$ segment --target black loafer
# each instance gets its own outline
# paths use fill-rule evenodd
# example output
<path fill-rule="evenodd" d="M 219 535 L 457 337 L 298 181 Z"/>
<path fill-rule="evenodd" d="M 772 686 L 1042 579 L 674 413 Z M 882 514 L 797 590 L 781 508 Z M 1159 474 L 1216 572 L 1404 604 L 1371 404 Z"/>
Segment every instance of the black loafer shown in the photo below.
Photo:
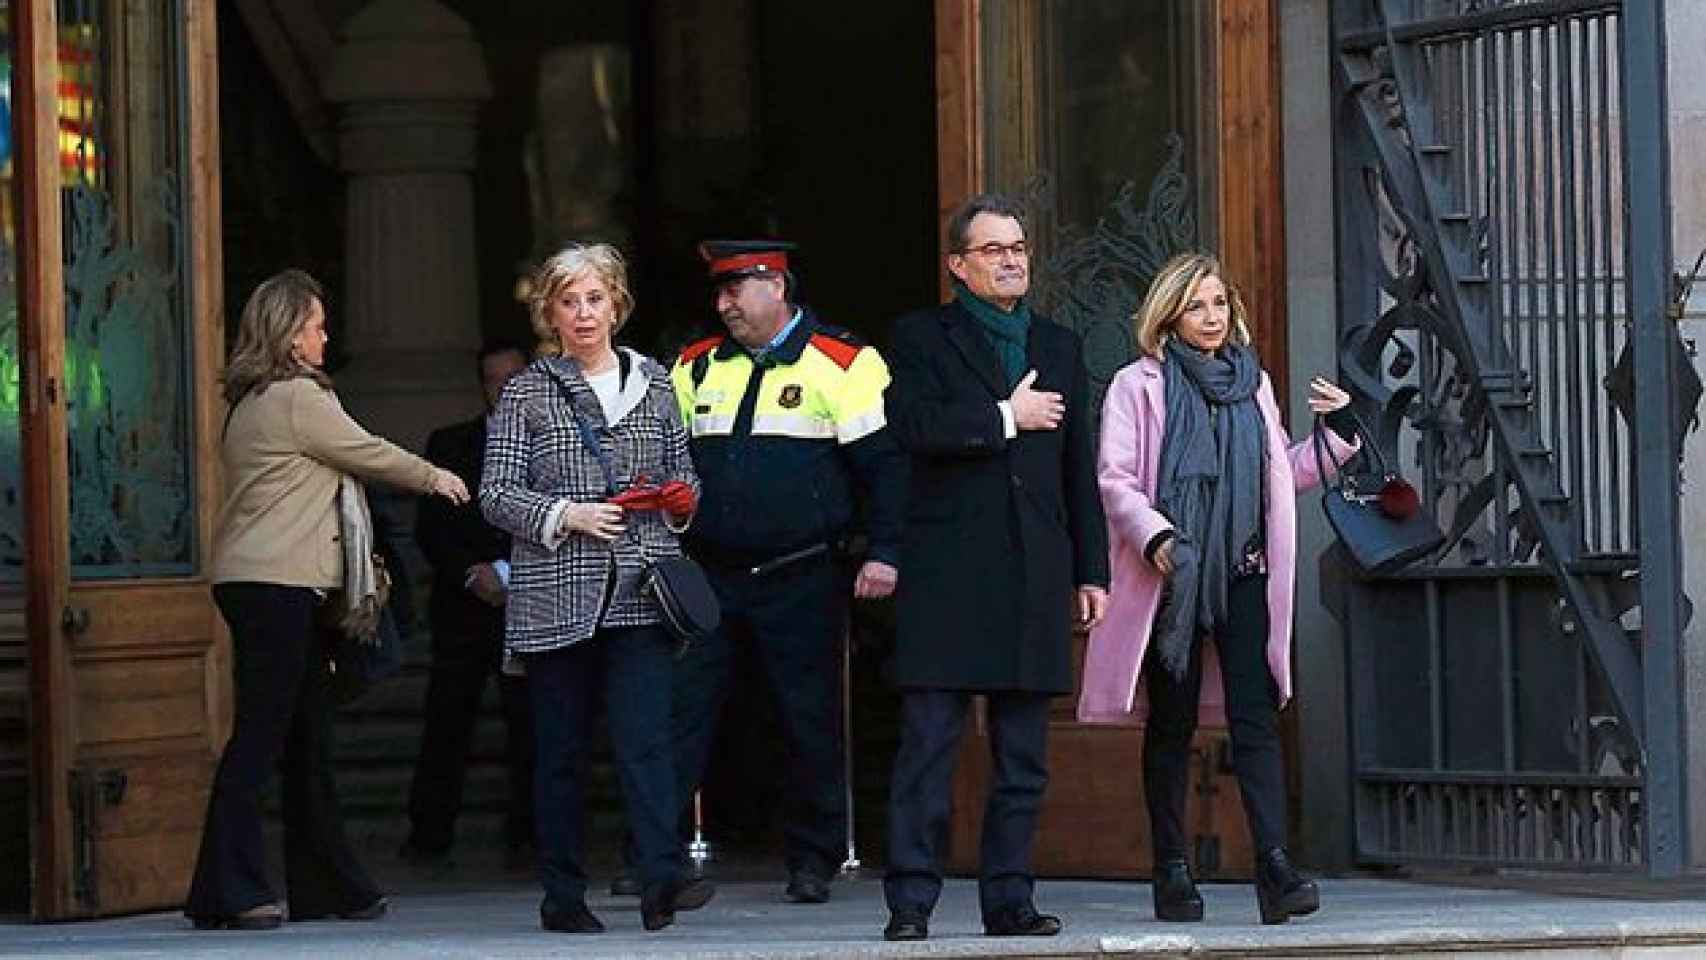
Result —
<path fill-rule="evenodd" d="M 1037 912 L 1034 907 L 1026 905 L 997 911 L 984 919 L 985 933 L 990 936 L 1053 936 L 1058 934 L 1064 925 L 1058 917 Z"/>
<path fill-rule="evenodd" d="M 799 870 L 791 872 L 784 896 L 790 903 L 819 904 L 827 902 L 830 898 L 829 879 L 809 871 Z"/>
<path fill-rule="evenodd" d="M 884 929 L 883 936 L 886 941 L 920 941 L 928 939 L 928 921 L 923 915 L 903 912 L 893 914 Z"/>
<path fill-rule="evenodd" d="M 603 933 L 606 927 L 582 902 L 565 910 L 554 910 L 547 907 L 541 907 L 540 915 L 541 925 L 545 931 L 576 934 Z"/>
<path fill-rule="evenodd" d="M 709 881 L 699 878 L 678 881 L 669 888 L 654 895 L 643 896 L 641 907 L 642 926 L 648 931 L 658 931 L 673 924 L 676 911 L 687 911 L 699 909 L 711 900 L 715 893 L 715 886 Z"/>
<path fill-rule="evenodd" d="M 281 926 L 284 918 L 283 910 L 277 904 L 267 903 L 232 915 L 196 915 L 190 917 L 193 927 L 198 930 L 243 930 L 248 931 L 276 929 Z"/>
<path fill-rule="evenodd" d="M 366 905 L 352 910 L 310 913 L 302 913 L 292 910 L 289 917 L 292 922 L 313 921 L 332 919 L 359 921 L 370 921 L 382 918 L 388 912 L 388 898 L 382 895 Z"/>

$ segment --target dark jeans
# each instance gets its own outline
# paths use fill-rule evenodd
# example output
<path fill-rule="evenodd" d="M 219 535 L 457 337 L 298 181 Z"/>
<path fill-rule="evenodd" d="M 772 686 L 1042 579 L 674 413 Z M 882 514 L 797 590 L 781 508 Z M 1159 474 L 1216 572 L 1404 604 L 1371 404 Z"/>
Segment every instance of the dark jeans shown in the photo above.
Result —
<path fill-rule="evenodd" d="M 1236 580 L 1230 588 L 1228 622 L 1217 641 L 1235 769 L 1256 853 L 1285 845 L 1285 781 L 1277 719 L 1278 691 L 1265 658 L 1269 627 L 1265 575 Z M 1202 663 L 1202 641 L 1193 645 L 1185 677 L 1176 681 L 1160 666 L 1152 644 L 1144 665 L 1149 707 L 1144 737 L 1144 781 L 1156 861 L 1188 857 L 1188 841 L 1184 824 L 1192 741 L 1197 725 Z"/>
<path fill-rule="evenodd" d="M 285 863 L 290 914 L 294 917 L 309 917 L 357 910 L 372 904 L 381 892 L 359 863 L 343 831 L 333 779 L 331 708 L 322 637 L 312 622 L 319 598 L 307 588 L 260 583 L 225 583 L 213 587 L 214 598 L 233 634 L 235 701 L 234 728 L 218 765 L 185 913 L 193 917 L 225 917 L 276 900 L 268 881 L 258 793 L 277 761 L 282 778 Z"/>
<path fill-rule="evenodd" d="M 900 738 L 891 781 L 888 829 L 888 867 L 883 887 L 890 912 L 930 915 L 942 888 L 940 857 L 949 829 L 952 778 L 967 710 L 973 694 L 964 691 L 904 690 Z M 980 908 L 985 919 L 1002 910 L 1032 903 L 1031 851 L 1041 799 L 1048 780 L 1046 760 L 1049 696 L 1041 693 L 1001 692 L 987 694 L 987 713 L 994 778 L 986 800 L 981 837 L 979 885 Z"/>
<path fill-rule="evenodd" d="M 692 645 L 677 667 L 673 724 L 682 803 L 687 804 L 703 776 L 732 678 L 737 639 L 753 643 L 778 705 L 788 757 L 784 830 L 786 868 L 831 877 L 841 864 L 846 838 L 845 776 L 842 749 L 840 663 L 851 581 L 839 565 L 818 557 L 797 563 L 766 577 L 753 577 L 743 571 L 708 570 L 722 607 L 722 626 L 712 637 Z"/>
<path fill-rule="evenodd" d="M 509 796 L 505 819 L 506 839 L 512 849 L 533 842 L 533 741 L 531 708 L 525 678 L 497 675 L 502 656 L 502 620 L 493 618 L 491 623 L 470 622 L 461 618 L 435 617 L 433 625 L 433 658 L 424 708 L 425 724 L 410 792 L 410 846 L 426 853 L 445 853 L 453 844 L 455 821 L 461 807 L 469 752 L 481 701 L 489 677 L 496 675 L 505 722 Z"/>
<path fill-rule="evenodd" d="M 678 806 L 669 727 L 674 642 L 659 626 L 602 630 L 591 639 L 550 652 L 525 656 L 536 740 L 536 825 L 539 866 L 548 909 L 561 912 L 584 902 L 586 888 L 584 786 L 596 703 L 604 701 L 613 757 L 638 855 L 641 879 L 648 895 L 680 878 L 676 824 Z"/>

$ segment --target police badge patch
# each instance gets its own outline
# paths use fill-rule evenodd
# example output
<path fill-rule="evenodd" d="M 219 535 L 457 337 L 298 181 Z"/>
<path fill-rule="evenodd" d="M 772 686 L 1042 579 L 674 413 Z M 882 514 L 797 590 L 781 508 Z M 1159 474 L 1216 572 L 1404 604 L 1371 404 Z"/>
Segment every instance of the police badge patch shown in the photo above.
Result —
<path fill-rule="evenodd" d="M 802 387 L 797 384 L 789 384 L 784 386 L 779 395 L 778 402 L 779 406 L 786 409 L 793 409 L 799 407 L 802 401 L 803 395 Z"/>

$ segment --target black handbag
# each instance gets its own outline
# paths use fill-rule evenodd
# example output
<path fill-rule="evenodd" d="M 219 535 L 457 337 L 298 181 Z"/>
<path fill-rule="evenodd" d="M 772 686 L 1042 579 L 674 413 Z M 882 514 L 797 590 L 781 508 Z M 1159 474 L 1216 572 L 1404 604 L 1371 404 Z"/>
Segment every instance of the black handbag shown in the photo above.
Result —
<path fill-rule="evenodd" d="M 1324 489 L 1322 503 L 1327 520 L 1356 563 L 1369 573 L 1390 573 L 1433 554 L 1446 540 L 1436 521 L 1421 504 L 1413 487 L 1389 467 L 1369 430 L 1352 414 L 1362 444 L 1363 462 L 1373 468 L 1357 474 L 1346 474 L 1327 441 L 1324 422 L 1317 417 L 1311 440 Z M 1326 472 L 1323 451 L 1333 465 L 1333 474 Z"/>
<path fill-rule="evenodd" d="M 652 559 L 645 557 L 642 551 L 641 558 L 644 567 L 639 588 L 651 597 L 659 608 L 664 627 L 680 644 L 677 655 L 684 653 L 690 644 L 708 637 L 721 625 L 720 603 L 703 568 L 685 554 Z M 607 497 L 618 493 L 614 470 L 597 437 L 580 413 L 566 384 L 552 374 L 573 419 L 583 444 L 596 459 L 604 476 Z"/>
<path fill-rule="evenodd" d="M 381 607 L 374 637 L 362 640 L 341 629 L 323 628 L 328 678 L 334 704 L 340 706 L 356 701 L 379 683 L 400 673 L 403 663 L 401 635 L 390 605 Z"/>

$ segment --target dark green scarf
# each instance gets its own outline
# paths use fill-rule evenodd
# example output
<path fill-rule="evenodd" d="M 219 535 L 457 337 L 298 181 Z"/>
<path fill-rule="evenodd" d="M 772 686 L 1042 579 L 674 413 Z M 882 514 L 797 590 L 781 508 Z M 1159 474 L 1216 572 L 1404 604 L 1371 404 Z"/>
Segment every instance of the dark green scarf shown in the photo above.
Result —
<path fill-rule="evenodd" d="M 1014 387 L 1027 370 L 1027 340 L 1031 317 L 1028 306 L 1022 298 L 1009 313 L 972 293 L 961 281 L 955 280 L 952 285 L 958 301 L 979 324 L 994 348 L 1001 362 L 1009 388 Z"/>

